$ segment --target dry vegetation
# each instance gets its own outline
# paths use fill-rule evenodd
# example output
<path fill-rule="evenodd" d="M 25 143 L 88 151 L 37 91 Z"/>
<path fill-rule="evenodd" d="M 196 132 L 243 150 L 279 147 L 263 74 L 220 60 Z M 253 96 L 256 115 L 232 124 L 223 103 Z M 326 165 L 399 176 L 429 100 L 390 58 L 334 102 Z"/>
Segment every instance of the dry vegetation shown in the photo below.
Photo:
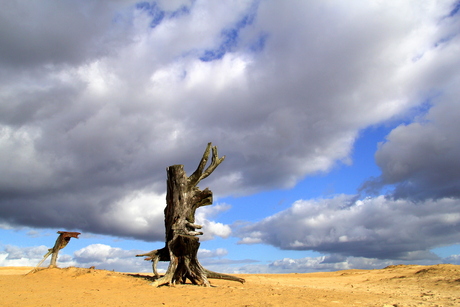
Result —
<path fill-rule="evenodd" d="M 32 268 L 18 267 L 0 267 L 0 306 L 188 306 L 357 306 L 399 306 L 460 306 L 460 266 L 444 264 L 431 266 L 392 266 L 379 270 L 355 270 L 302 274 L 261 274 L 241 275 L 247 282 L 243 284 L 221 280 L 211 280 L 213 286 L 208 288 L 189 285 L 168 286 L 157 288 L 150 286 L 153 277 L 146 274 L 128 274 L 102 270 L 77 268 L 53 269 L 43 269 L 25 276 Z"/>

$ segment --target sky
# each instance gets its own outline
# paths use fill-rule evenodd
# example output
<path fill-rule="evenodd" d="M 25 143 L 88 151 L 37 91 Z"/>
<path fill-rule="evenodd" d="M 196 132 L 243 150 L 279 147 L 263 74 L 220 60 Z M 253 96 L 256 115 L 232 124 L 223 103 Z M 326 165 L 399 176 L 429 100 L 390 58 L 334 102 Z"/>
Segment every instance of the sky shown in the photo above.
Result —
<path fill-rule="evenodd" d="M 166 167 L 181 163 L 190 176 L 196 168 L 209 141 L 226 160 L 199 186 L 214 191 L 214 204 L 196 210 L 197 223 L 204 226 L 198 258 L 207 269 L 230 273 L 297 273 L 351 269 L 374 269 L 396 264 L 417 264 L 460 263 L 460 32 L 460 4 L 459 0 L 405 1 L 354 0 L 346 1 L 203 0 L 142 2 L 123 0 L 78 1 L 64 0 L 23 1 L 1 0 L 0 17 L 0 266 L 35 266 L 54 243 L 60 230 L 82 232 L 80 239 L 73 239 L 59 254 L 58 265 L 88 267 L 129 272 L 151 272 L 151 264 L 133 255 L 164 247 Z M 167 268 L 167 263 L 160 263 L 160 272 Z"/>

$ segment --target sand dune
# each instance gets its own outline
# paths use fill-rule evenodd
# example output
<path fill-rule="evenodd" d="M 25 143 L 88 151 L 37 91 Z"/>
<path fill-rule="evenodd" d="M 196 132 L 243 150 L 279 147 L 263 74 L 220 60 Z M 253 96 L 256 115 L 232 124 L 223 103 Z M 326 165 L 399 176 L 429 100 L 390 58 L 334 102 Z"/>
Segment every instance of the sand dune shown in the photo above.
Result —
<path fill-rule="evenodd" d="M 45 269 L 26 275 L 32 268 L 26 267 L 0 267 L 0 306 L 194 306 L 363 306 L 377 306 L 382 307 L 399 306 L 460 306 L 460 265 L 443 264 L 431 266 L 392 266 L 379 270 L 350 270 L 331 272 L 300 274 L 261 274 L 237 275 L 246 279 L 246 284 L 220 280 L 211 280 L 213 287 L 207 288 L 187 284 L 157 288 L 150 286 L 152 278 L 149 274 L 131 274 L 84 268 Z"/>

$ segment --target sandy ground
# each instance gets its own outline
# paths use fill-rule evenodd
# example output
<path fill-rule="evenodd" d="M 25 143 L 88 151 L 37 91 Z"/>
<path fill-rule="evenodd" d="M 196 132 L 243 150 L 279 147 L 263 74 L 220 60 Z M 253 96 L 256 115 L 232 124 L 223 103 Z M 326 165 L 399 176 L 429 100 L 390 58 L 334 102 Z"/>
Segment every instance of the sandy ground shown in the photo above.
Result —
<path fill-rule="evenodd" d="M 157 288 L 151 286 L 152 277 L 147 274 L 131 274 L 85 268 L 43 269 L 32 274 L 24 275 L 32 269 L 28 267 L 0 267 L 0 306 L 194 306 L 355 306 L 401 307 L 406 306 L 460 306 L 460 265 L 446 265 L 430 266 L 393 266 L 379 270 L 350 270 L 331 272 L 300 274 L 263 274 L 237 275 L 246 279 L 246 284 L 220 280 L 211 280 L 213 286 L 207 288 L 188 284 L 171 287 L 165 286 Z"/>

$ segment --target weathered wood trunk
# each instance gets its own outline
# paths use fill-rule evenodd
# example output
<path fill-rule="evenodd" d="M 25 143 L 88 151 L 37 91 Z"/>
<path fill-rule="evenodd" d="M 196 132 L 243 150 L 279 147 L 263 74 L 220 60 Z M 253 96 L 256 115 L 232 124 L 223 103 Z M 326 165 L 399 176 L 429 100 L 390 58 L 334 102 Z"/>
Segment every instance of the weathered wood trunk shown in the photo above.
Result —
<path fill-rule="evenodd" d="M 161 249 L 137 256 L 148 256 L 147 260 L 151 260 L 154 273 L 158 277 L 155 264 L 159 261 L 170 261 L 167 271 L 163 277 L 155 281 L 153 285 L 160 286 L 165 284 L 170 285 L 178 283 L 185 283 L 188 278 L 195 285 L 210 286 L 208 278 L 216 278 L 236 281 L 244 283 L 244 279 L 207 270 L 199 263 L 197 256 L 198 250 L 200 245 L 198 236 L 204 233 L 195 230 L 202 226 L 195 224 L 195 212 L 197 208 L 212 204 L 212 193 L 208 188 L 202 191 L 196 186 L 200 181 L 210 175 L 219 164 L 223 161 L 225 157 L 218 158 L 217 149 L 209 143 L 197 169 L 190 177 L 187 177 L 182 165 L 174 165 L 167 168 L 167 184 L 166 207 L 164 211 L 165 217 L 166 239 L 166 246 Z M 212 161 L 208 168 L 205 169 L 211 149 L 212 147 Z"/>
<path fill-rule="evenodd" d="M 77 232 L 59 231 L 57 232 L 59 235 L 56 241 L 54 247 L 48 250 L 47 254 L 44 255 L 44 257 L 33 270 L 31 270 L 28 274 L 36 271 L 41 264 L 50 256 L 48 255 L 52 255 L 52 257 L 50 263 L 49 268 L 52 268 L 57 267 L 56 263 L 59 251 L 65 247 L 69 242 L 72 237 L 78 239 L 78 237 L 81 233 Z"/>

